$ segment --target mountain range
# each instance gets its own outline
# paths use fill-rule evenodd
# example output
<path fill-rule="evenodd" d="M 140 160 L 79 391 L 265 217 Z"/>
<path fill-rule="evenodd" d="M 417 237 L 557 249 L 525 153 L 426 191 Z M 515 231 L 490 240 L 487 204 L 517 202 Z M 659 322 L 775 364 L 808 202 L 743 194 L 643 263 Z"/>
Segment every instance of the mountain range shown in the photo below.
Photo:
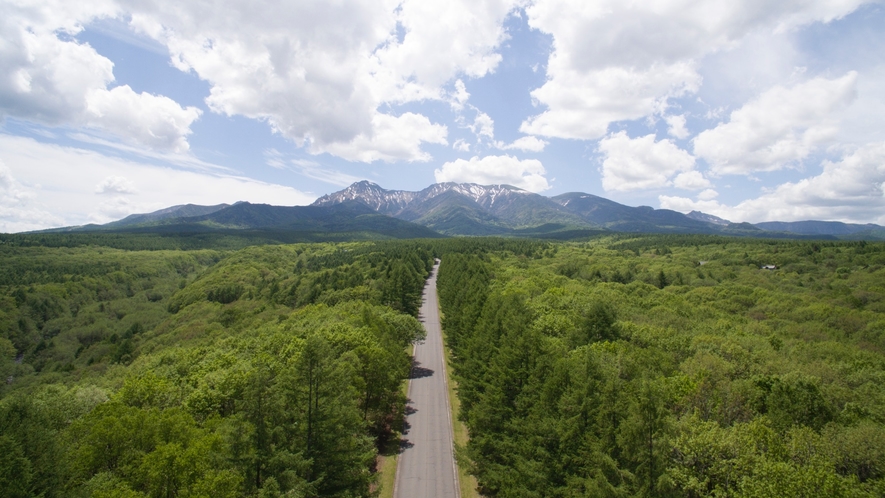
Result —
<path fill-rule="evenodd" d="M 507 185 L 482 185 L 459 183 L 439 183 L 417 192 L 385 189 L 371 182 L 361 180 L 342 190 L 316 199 L 313 206 L 330 206 L 347 202 L 359 202 L 383 214 L 420 224 L 446 235 L 524 235 L 554 238 L 600 230 L 624 232 L 681 233 L 698 233 L 766 237 L 792 237 L 885 239 L 885 228 L 872 224 L 864 225 L 825 221 L 746 223 L 734 223 L 715 216 L 695 211 L 687 214 L 665 209 L 655 209 L 647 206 L 631 207 L 591 194 L 576 192 L 547 197 Z"/>
<path fill-rule="evenodd" d="M 232 205 L 223 204 L 214 206 L 181 205 L 146 214 L 131 215 L 121 220 L 102 225 L 88 225 L 47 230 L 42 232 L 114 232 L 137 233 L 197 233 L 206 232 L 245 233 L 288 242 L 305 241 L 381 239 L 390 238 L 435 238 L 443 235 L 423 226 L 380 214 L 360 202 L 347 202 L 325 207 L 307 206 L 277 206 L 239 202 Z"/>
<path fill-rule="evenodd" d="M 211 206 L 181 205 L 146 214 L 137 214 L 103 225 L 89 225 L 48 230 L 44 232 L 81 232 L 88 231 L 186 233 L 213 231 L 259 231 L 289 234 L 286 240 L 293 240 L 292 233 L 305 235 L 297 240 L 322 240 L 437 237 L 442 236 L 516 236 L 561 239 L 572 239 L 604 232 L 687 233 L 765 237 L 885 240 L 885 228 L 872 224 L 851 224 L 829 221 L 769 222 L 755 224 L 731 222 L 715 216 L 695 211 L 686 214 L 666 209 L 655 209 L 647 206 L 631 207 L 591 194 L 576 192 L 547 197 L 507 185 L 481 185 L 465 183 L 438 183 L 419 191 L 388 190 L 368 181 L 359 181 L 340 191 L 320 197 L 312 205 L 288 207 L 244 202 Z"/>

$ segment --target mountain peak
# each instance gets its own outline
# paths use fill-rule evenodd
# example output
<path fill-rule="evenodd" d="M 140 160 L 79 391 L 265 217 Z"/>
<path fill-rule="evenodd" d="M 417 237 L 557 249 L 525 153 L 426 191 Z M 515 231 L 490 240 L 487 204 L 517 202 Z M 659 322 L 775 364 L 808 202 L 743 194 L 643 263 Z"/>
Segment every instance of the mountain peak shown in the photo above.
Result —
<path fill-rule="evenodd" d="M 312 206 L 328 206 L 350 201 L 360 202 L 381 213 L 390 215 L 400 212 L 414 197 L 415 193 L 411 192 L 387 190 L 374 183 L 366 180 L 353 183 L 343 190 L 322 196 L 314 202 Z"/>
<path fill-rule="evenodd" d="M 423 225 L 449 235 L 488 235 L 514 233 L 543 226 L 555 226 L 562 231 L 607 229 L 624 232 L 752 234 L 759 236 L 757 228 L 787 233 L 881 237 L 880 227 L 812 222 L 781 224 L 738 225 L 712 215 L 696 211 L 687 214 L 667 209 L 657 209 L 647 206 L 630 207 L 602 197 L 582 192 L 571 192 L 548 198 L 507 184 L 483 185 L 472 183 L 443 182 L 431 185 L 420 191 L 387 190 L 370 181 L 362 180 L 342 190 L 322 197 L 315 201 L 314 206 L 328 206 L 347 203 L 360 203 L 379 213 Z"/>

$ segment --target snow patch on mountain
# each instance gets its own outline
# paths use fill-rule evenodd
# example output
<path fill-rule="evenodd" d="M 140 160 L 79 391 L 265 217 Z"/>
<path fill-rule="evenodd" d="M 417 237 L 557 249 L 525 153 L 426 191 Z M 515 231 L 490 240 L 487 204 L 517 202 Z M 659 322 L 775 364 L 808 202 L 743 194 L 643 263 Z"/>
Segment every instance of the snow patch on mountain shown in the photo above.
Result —
<path fill-rule="evenodd" d="M 362 181 L 353 184 L 344 190 L 323 196 L 315 201 L 312 205 L 319 206 L 326 206 L 349 201 L 355 201 L 362 202 L 378 212 L 394 216 L 409 208 L 413 204 L 427 201 L 448 192 L 455 192 L 468 198 L 488 209 L 514 195 L 521 195 L 532 193 L 509 185 L 491 185 L 487 186 L 469 183 L 455 183 L 451 182 L 434 184 L 419 192 L 396 190 L 387 190 L 374 183 L 367 181 Z"/>

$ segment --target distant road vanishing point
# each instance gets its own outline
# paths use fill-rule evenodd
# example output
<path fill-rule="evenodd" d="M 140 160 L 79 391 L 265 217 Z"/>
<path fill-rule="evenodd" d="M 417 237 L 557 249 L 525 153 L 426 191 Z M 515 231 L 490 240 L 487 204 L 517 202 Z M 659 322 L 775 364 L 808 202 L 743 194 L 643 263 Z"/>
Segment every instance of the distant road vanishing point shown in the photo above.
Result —
<path fill-rule="evenodd" d="M 427 331 L 427 340 L 416 346 L 408 394 L 410 400 L 407 407 L 406 430 L 403 436 L 403 452 L 399 455 L 393 498 L 425 498 L 460 497 L 453 451 L 453 438 L 451 412 L 449 403 L 436 283 L 439 264 L 438 260 L 425 286 L 420 317 Z"/>

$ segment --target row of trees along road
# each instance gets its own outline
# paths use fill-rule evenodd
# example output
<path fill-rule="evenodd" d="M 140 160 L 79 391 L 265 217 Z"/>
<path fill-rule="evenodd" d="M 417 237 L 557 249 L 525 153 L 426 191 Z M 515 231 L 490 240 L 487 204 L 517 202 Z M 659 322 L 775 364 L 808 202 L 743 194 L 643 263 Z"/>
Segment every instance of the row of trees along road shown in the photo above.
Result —
<path fill-rule="evenodd" d="M 769 241 L 699 236 L 604 236 L 580 244 L 480 238 L 421 241 L 243 246 L 246 242 L 227 236 L 211 240 L 122 235 L 110 237 L 0 237 L 0 401 L 0 486 L 5 496 L 189 496 L 368 496 L 375 478 L 373 461 L 401 419 L 404 400 L 400 388 L 410 369 L 408 346 L 423 336 L 416 314 L 425 278 L 435 256 L 443 259 L 438 282 L 446 332 L 470 443 L 459 451 L 487 496 L 884 496 L 885 487 L 885 244 Z"/>
<path fill-rule="evenodd" d="M 375 477 L 372 464 L 402 414 L 404 400 L 400 388 L 410 369 L 409 345 L 424 336 L 415 315 L 433 254 L 423 243 L 312 244 L 252 247 L 237 251 L 130 251 L 98 246 L 50 247 L 31 244 L 6 244 L 0 248 L 0 372 L 5 380 L 0 390 L 0 488 L 5 497 L 95 496 L 99 497 L 368 496 Z"/>
<path fill-rule="evenodd" d="M 470 441 L 459 453 L 472 467 L 484 496 L 723 496 L 746 497 L 884 496 L 885 488 L 885 244 L 766 241 L 696 236 L 615 236 L 580 244 L 560 244 L 531 258 L 504 250 L 446 255 L 437 281 L 462 409 L 460 415 L 469 429 Z M 772 271 L 759 268 L 770 264 L 778 267 Z"/>

